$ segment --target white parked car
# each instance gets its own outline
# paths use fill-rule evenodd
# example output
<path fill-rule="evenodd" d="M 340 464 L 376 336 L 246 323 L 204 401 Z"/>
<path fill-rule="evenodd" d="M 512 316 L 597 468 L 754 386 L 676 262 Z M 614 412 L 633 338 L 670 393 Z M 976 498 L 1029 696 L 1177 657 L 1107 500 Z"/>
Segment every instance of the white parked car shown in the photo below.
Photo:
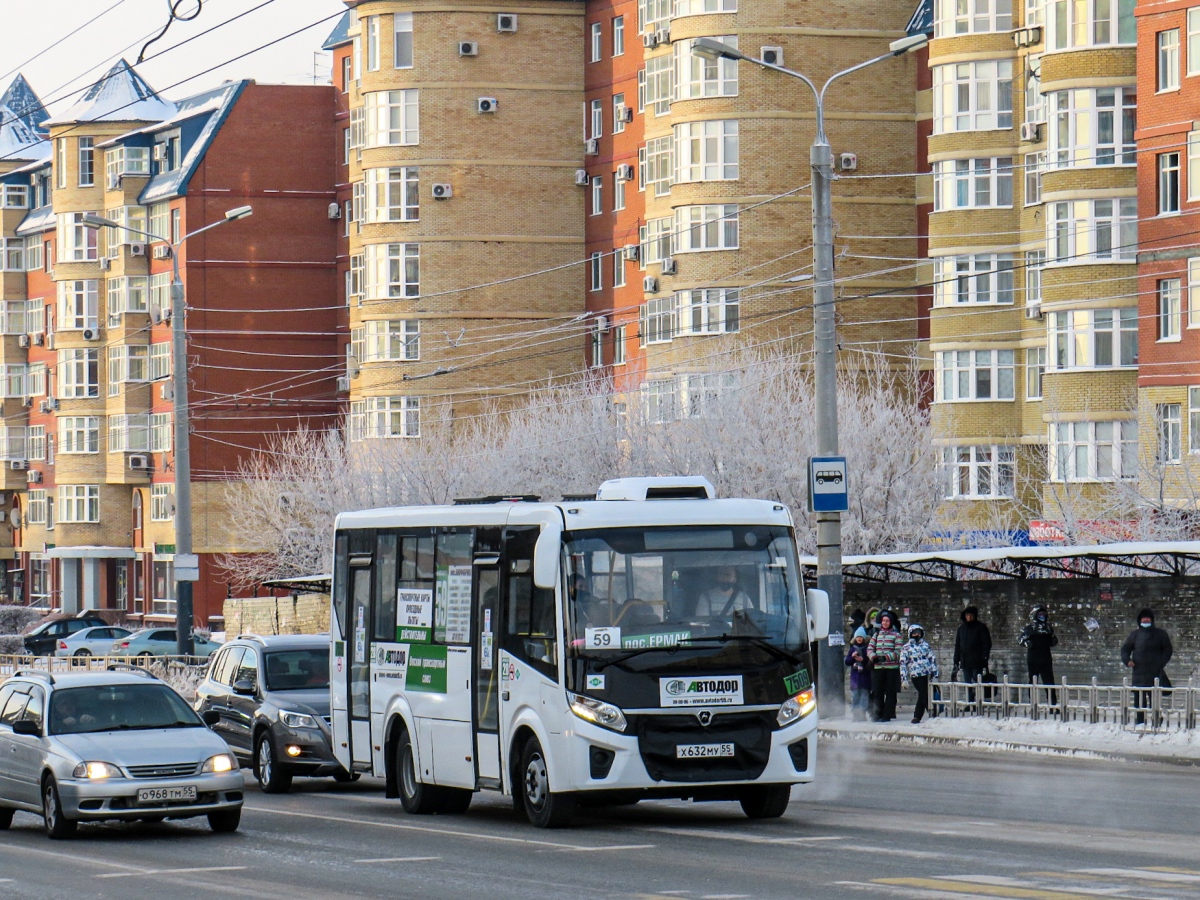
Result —
<path fill-rule="evenodd" d="M 131 630 L 118 626 L 94 626 L 57 639 L 54 655 L 58 657 L 74 657 L 107 656 L 112 655 L 113 642 L 130 634 Z"/>

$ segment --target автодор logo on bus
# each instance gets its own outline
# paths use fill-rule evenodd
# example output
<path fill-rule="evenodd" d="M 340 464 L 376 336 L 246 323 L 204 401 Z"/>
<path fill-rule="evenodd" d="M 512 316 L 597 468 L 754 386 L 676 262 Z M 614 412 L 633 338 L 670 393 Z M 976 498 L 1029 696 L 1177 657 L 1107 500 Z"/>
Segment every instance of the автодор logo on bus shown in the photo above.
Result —
<path fill-rule="evenodd" d="M 689 678 L 660 678 L 660 706 L 665 707 L 680 707 L 722 705 L 741 705 L 743 701 L 743 675 L 725 675 L 724 676 Z"/>

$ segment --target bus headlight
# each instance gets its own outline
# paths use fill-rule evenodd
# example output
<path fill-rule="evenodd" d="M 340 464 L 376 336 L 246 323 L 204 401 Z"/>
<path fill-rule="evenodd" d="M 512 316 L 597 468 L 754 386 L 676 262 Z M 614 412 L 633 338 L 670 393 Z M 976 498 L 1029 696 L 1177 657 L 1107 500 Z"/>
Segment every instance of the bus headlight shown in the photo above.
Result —
<path fill-rule="evenodd" d="M 810 688 L 785 701 L 781 706 L 777 715 L 777 723 L 781 726 L 787 725 L 810 713 L 816 706 L 815 689 Z"/>
<path fill-rule="evenodd" d="M 626 729 L 627 723 L 622 711 L 618 708 L 610 704 L 597 699 L 572 693 L 568 695 L 571 711 L 577 716 L 587 721 L 615 731 L 622 732 Z"/>

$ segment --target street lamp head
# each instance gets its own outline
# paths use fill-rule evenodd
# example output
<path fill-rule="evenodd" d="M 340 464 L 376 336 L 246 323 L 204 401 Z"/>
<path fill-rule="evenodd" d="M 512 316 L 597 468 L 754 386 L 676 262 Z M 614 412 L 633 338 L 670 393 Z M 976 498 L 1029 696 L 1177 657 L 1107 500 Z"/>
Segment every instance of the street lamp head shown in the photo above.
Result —
<path fill-rule="evenodd" d="M 252 216 L 253 210 L 251 206 L 247 205 L 228 210 L 224 215 L 225 220 L 232 221 Z"/>
<path fill-rule="evenodd" d="M 899 56 L 922 48 L 928 45 L 929 39 L 927 35 L 923 34 L 905 36 L 904 37 L 890 43 L 889 48 L 891 52 L 894 56 Z"/>
<path fill-rule="evenodd" d="M 734 48 L 714 39 L 701 37 L 692 40 L 692 52 L 697 55 L 714 60 L 722 58 L 734 60 L 745 59 L 744 54 Z"/>
<path fill-rule="evenodd" d="M 102 227 L 107 227 L 118 228 L 122 227 L 119 223 L 107 218 L 92 214 L 87 214 L 82 218 L 81 222 L 85 227 L 93 229 L 98 229 Z"/>

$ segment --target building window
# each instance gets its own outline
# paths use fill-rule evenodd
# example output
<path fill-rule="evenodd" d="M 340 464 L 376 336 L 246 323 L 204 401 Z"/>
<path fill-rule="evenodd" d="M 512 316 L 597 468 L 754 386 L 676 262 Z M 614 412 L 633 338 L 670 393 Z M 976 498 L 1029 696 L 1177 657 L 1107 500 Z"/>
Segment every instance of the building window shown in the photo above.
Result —
<path fill-rule="evenodd" d="M 107 420 L 108 453 L 129 452 L 147 452 L 150 448 L 150 416 L 144 414 L 126 414 L 109 416 Z"/>
<path fill-rule="evenodd" d="M 365 222 L 416 221 L 419 217 L 419 169 L 415 167 L 399 167 L 395 168 L 371 168 L 364 170 L 365 183 Z"/>
<path fill-rule="evenodd" d="M 1082 200 L 1054 202 L 1047 205 L 1049 259 L 1051 263 L 1074 264 L 1102 260 L 1129 262 L 1135 261 L 1137 246 L 1137 201 L 1135 197 L 1110 200 Z"/>
<path fill-rule="evenodd" d="M 121 385 L 125 383 L 143 383 L 149 380 L 149 345 L 113 345 L 108 347 L 108 396 L 119 396 Z"/>
<path fill-rule="evenodd" d="M 613 365 L 623 365 L 626 361 L 626 325 L 620 325 L 613 328 Z"/>
<path fill-rule="evenodd" d="M 738 206 L 730 205 L 685 206 L 676 209 L 675 220 L 675 252 L 680 253 L 713 250 L 737 249 L 739 245 Z"/>
<path fill-rule="evenodd" d="M 675 0 L 675 16 L 682 16 L 708 14 L 724 12 L 736 12 L 738 7 L 737 0 Z"/>
<path fill-rule="evenodd" d="M 682 100 L 712 97 L 730 97 L 738 95 L 738 74 L 737 61 L 723 58 L 714 60 L 693 53 L 690 40 L 674 42 L 675 86 L 675 99 Z M 718 36 L 709 39 L 718 41 L 734 49 L 738 46 L 737 36 Z"/>
<path fill-rule="evenodd" d="M 613 134 L 624 133 L 626 122 L 624 121 L 625 111 L 625 96 L 622 92 L 614 95 L 612 100 L 613 114 Z"/>
<path fill-rule="evenodd" d="M 994 498 L 1010 498 L 1015 496 L 1016 468 L 1016 452 L 1013 446 L 976 445 L 970 446 L 947 447 L 943 449 L 943 463 L 948 475 L 947 498 L 973 499 Z"/>
<path fill-rule="evenodd" d="M 46 459 L 46 445 L 45 426 L 30 426 L 27 433 L 27 450 L 29 459 L 41 461 Z"/>
<path fill-rule="evenodd" d="M 672 421 L 678 418 L 678 394 L 675 378 L 659 378 L 644 382 L 641 386 L 641 398 L 646 421 L 652 424 L 660 424 Z"/>
<path fill-rule="evenodd" d="M 84 226 L 83 218 L 92 214 L 88 212 L 58 213 L 57 220 L 58 259 L 63 262 L 74 261 L 93 261 L 97 259 L 97 230 Z"/>
<path fill-rule="evenodd" d="M 24 273 L 26 269 L 25 252 L 26 243 L 24 238 L 0 238 L 0 271 L 19 272 Z"/>
<path fill-rule="evenodd" d="M 612 254 L 613 268 L 613 288 L 624 287 L 626 283 L 624 252 L 619 248 Z"/>
<path fill-rule="evenodd" d="M 152 563 L 152 587 L 153 593 L 151 609 L 153 615 L 174 615 L 176 610 L 176 585 L 173 562 L 166 560 L 155 559 Z"/>
<path fill-rule="evenodd" d="M 1015 350 L 977 350 L 973 351 L 943 351 L 936 354 L 937 379 L 935 400 L 942 402 L 1001 400 L 1014 400 L 1015 364 Z"/>
<path fill-rule="evenodd" d="M 595 216 L 600 215 L 603 211 L 603 200 L 602 177 L 598 175 L 591 178 L 591 215 Z"/>
<path fill-rule="evenodd" d="M 1161 464 L 1176 464 L 1181 461 L 1182 451 L 1182 404 L 1174 403 L 1167 404 L 1157 404 L 1155 410 L 1155 420 L 1157 436 L 1156 461 Z"/>
<path fill-rule="evenodd" d="M 739 122 L 735 120 L 711 120 L 674 125 L 675 149 L 675 183 L 706 181 L 735 180 L 739 178 Z"/>
<path fill-rule="evenodd" d="M 1193 257 L 1188 259 L 1188 328 L 1194 328 L 1200 327 L 1200 257 Z"/>
<path fill-rule="evenodd" d="M 740 325 L 740 302 L 738 289 L 725 289 L 708 288 L 677 292 L 675 296 L 678 304 L 677 321 L 679 335 L 725 334 L 738 332 Z"/>
<path fill-rule="evenodd" d="M 1041 203 L 1042 187 L 1042 176 L 1047 164 L 1047 151 L 1039 151 L 1024 155 L 1025 186 L 1024 199 L 1024 205 L 1033 205 Z"/>
<path fill-rule="evenodd" d="M 1045 97 L 1041 90 L 1040 70 L 1041 56 L 1029 56 L 1026 61 L 1029 67 L 1027 76 L 1024 102 L 1025 108 L 1025 123 L 1044 123 L 1046 119 Z"/>
<path fill-rule="evenodd" d="M 649 58 L 646 62 L 646 106 L 650 107 L 656 116 L 668 115 L 674 94 L 674 58 L 670 55 Z"/>
<path fill-rule="evenodd" d="M 398 12 L 393 15 L 393 23 L 394 39 L 393 43 L 394 63 L 394 69 L 413 68 L 413 14 L 409 12 Z"/>
<path fill-rule="evenodd" d="M 1187 75 L 1200 75 L 1200 7 L 1193 7 L 1187 11 Z"/>
<path fill-rule="evenodd" d="M 1135 0 L 1047 0 L 1047 10 L 1049 14 L 1047 46 L 1055 49 L 1059 49 L 1136 43 L 1136 25 L 1134 17 Z"/>
<path fill-rule="evenodd" d="M 672 0 L 638 0 L 639 20 L 639 33 L 653 32 L 669 26 L 672 13 Z"/>
<path fill-rule="evenodd" d="M 416 361 L 420 359 L 420 324 L 418 319 L 408 320 L 368 320 L 362 324 L 363 345 L 356 349 L 356 356 L 363 362 L 390 361 Z"/>
<path fill-rule="evenodd" d="M 1136 366 L 1138 358 L 1138 317 L 1136 308 L 1085 310 L 1051 313 L 1048 320 L 1048 332 L 1051 355 L 1050 368 L 1054 370 L 1107 368 Z"/>
<path fill-rule="evenodd" d="M 365 143 L 369 147 L 419 144 L 419 91 L 415 89 L 390 91 L 371 92 L 364 94 L 365 112 Z"/>
<path fill-rule="evenodd" d="M 63 454 L 93 454 L 99 452 L 99 417 L 91 416 L 63 416 L 58 418 L 58 453 Z"/>
<path fill-rule="evenodd" d="M 0 184 L 0 208 L 7 209 L 28 209 L 30 202 L 30 189 L 27 185 Z"/>
<path fill-rule="evenodd" d="M 1176 213 L 1180 212 L 1180 152 L 1158 153 L 1157 160 L 1158 182 L 1158 211 L 1159 215 Z"/>
<path fill-rule="evenodd" d="M 1040 400 L 1043 395 L 1043 377 L 1046 369 L 1047 351 L 1045 346 L 1028 348 L 1026 352 L 1026 400 Z"/>
<path fill-rule="evenodd" d="M 1049 164 L 1057 168 L 1086 166 L 1135 165 L 1136 95 L 1133 88 L 1080 89 L 1051 92 L 1048 97 L 1051 113 L 1048 141 Z"/>
<path fill-rule="evenodd" d="M 58 315 L 57 326 L 59 330 L 77 330 L 98 328 L 98 296 L 96 279 L 82 281 L 66 281 L 58 282 Z"/>
<path fill-rule="evenodd" d="M 1011 0 L 935 0 L 934 34 L 937 38 L 976 33 L 992 33 L 1012 30 L 1012 9 Z"/>
<path fill-rule="evenodd" d="M 172 415 L 168 413 L 150 414 L 150 452 L 170 452 L 172 445 Z"/>
<path fill-rule="evenodd" d="M 1189 452 L 1194 453 L 1200 452 L 1200 387 L 1191 385 L 1188 389 L 1189 413 Z"/>
<path fill-rule="evenodd" d="M 1011 304 L 1014 300 L 1013 254 L 978 254 L 973 255 L 938 257 L 934 259 L 935 271 L 934 300 L 936 305 L 947 306 L 962 304 Z"/>
<path fill-rule="evenodd" d="M 617 16 L 612 21 L 612 34 L 613 56 L 618 57 L 624 55 L 625 46 L 624 20 L 623 16 Z"/>
<path fill-rule="evenodd" d="M 1180 339 L 1182 314 L 1181 307 L 1181 281 L 1177 278 L 1159 280 L 1157 288 L 1158 306 L 1157 318 L 1158 322 L 1158 341 L 1175 341 Z"/>
<path fill-rule="evenodd" d="M 593 292 L 603 290 L 603 280 L 602 276 L 603 268 L 603 254 L 600 252 L 595 252 L 591 254 L 589 262 L 589 290 Z"/>
<path fill-rule="evenodd" d="M 377 71 L 380 67 L 380 23 L 379 16 L 370 16 L 365 19 L 366 41 L 366 71 Z"/>
<path fill-rule="evenodd" d="M 603 43 L 602 24 L 598 22 L 590 24 L 590 53 L 589 62 L 598 62 L 602 60 L 602 49 Z"/>
<path fill-rule="evenodd" d="M 55 153 L 54 170 L 56 187 L 60 189 L 66 188 L 67 184 L 67 160 L 68 152 L 66 138 L 57 138 L 55 141 Z"/>
<path fill-rule="evenodd" d="M 46 490 L 42 489 L 32 489 L 28 491 L 27 524 L 35 524 L 44 525 L 46 522 Z"/>
<path fill-rule="evenodd" d="M 171 521 L 174 517 L 174 507 L 173 484 L 152 484 L 151 489 L 151 521 Z"/>
<path fill-rule="evenodd" d="M 1090 421 L 1051 424 L 1049 430 L 1050 480 L 1060 482 L 1110 481 L 1136 478 L 1138 441 L 1136 421 Z"/>
<path fill-rule="evenodd" d="M 672 296 L 649 300 L 640 307 L 640 333 L 642 346 L 671 342 L 676 332 L 676 299 Z"/>
<path fill-rule="evenodd" d="M 78 179 L 79 186 L 86 187 L 94 185 L 95 164 L 94 137 L 79 137 L 78 142 L 78 162 L 79 166 Z"/>
<path fill-rule="evenodd" d="M 637 77 L 638 90 L 637 91 L 637 110 L 639 114 L 644 113 L 646 105 L 647 83 L 645 67 L 638 70 Z"/>
<path fill-rule="evenodd" d="M 58 490 L 58 520 L 62 523 L 96 523 L 100 522 L 99 499 L 99 485 L 59 485 Z"/>
<path fill-rule="evenodd" d="M 371 397 L 351 403 L 350 428 L 350 440 L 357 441 L 378 438 L 416 438 L 420 436 L 420 397 Z"/>
<path fill-rule="evenodd" d="M 1180 63 L 1179 52 L 1180 34 L 1179 29 L 1170 29 L 1157 33 L 1157 88 L 1158 92 L 1178 90 L 1180 81 Z"/>
<path fill-rule="evenodd" d="M 937 66 L 933 67 L 934 89 L 934 134 L 964 131 L 1012 129 L 1012 60 L 988 60 Z"/>
<path fill-rule="evenodd" d="M 352 58 L 348 55 L 342 59 L 342 94 L 348 94 L 351 80 L 352 80 Z"/>
<path fill-rule="evenodd" d="M 603 365 L 603 334 L 600 329 L 598 323 L 594 323 L 589 336 L 590 340 L 589 368 L 601 368 Z"/>
<path fill-rule="evenodd" d="M 1012 180 L 1012 157 L 950 160 L 934 163 L 935 189 L 935 211 L 969 208 L 1011 207 L 1013 203 Z"/>
<path fill-rule="evenodd" d="M 652 188 L 655 197 L 668 195 L 675 180 L 675 143 L 673 137 L 667 136 L 648 140 L 645 150 L 646 158 L 640 169 L 644 176 L 646 188 Z"/>
<path fill-rule="evenodd" d="M 1025 301 L 1027 307 L 1039 304 L 1042 298 L 1041 288 L 1042 276 L 1042 270 L 1045 264 L 1046 255 L 1044 249 L 1025 252 L 1025 269 L 1024 273 L 1026 294 Z"/>
<path fill-rule="evenodd" d="M 420 293 L 419 243 L 365 245 L 365 296 L 370 299 L 418 297 Z"/>
<path fill-rule="evenodd" d="M 674 220 L 671 216 L 647 220 L 644 238 L 642 242 L 641 261 L 643 268 L 650 264 L 659 263 L 663 259 L 672 255 L 672 235 Z"/>
<path fill-rule="evenodd" d="M 604 117 L 603 104 L 602 99 L 591 100 L 589 106 L 589 137 L 592 139 L 600 139 L 603 135 L 603 121 Z"/>
<path fill-rule="evenodd" d="M 614 203 L 613 208 L 615 212 L 626 209 L 626 181 L 618 177 L 615 172 L 613 177 L 614 199 Z"/>

